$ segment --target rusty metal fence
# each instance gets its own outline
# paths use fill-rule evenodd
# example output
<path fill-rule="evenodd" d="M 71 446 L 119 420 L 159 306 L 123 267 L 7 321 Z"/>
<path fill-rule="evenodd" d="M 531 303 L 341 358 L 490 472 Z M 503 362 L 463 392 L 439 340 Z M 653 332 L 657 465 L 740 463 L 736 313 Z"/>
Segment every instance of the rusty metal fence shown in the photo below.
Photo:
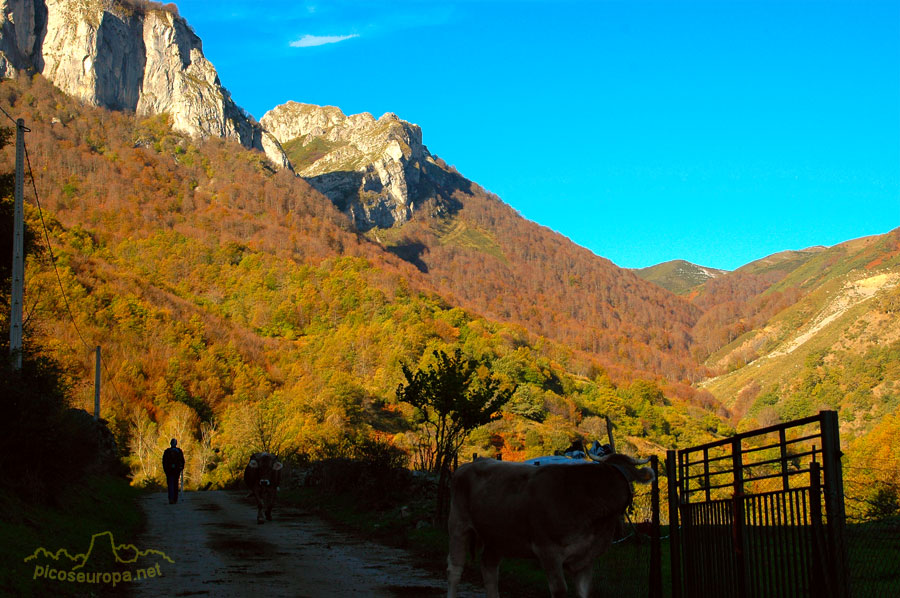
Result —
<path fill-rule="evenodd" d="M 860 516 L 861 497 L 872 494 L 873 488 L 853 479 L 854 470 L 861 469 L 871 475 L 870 465 L 850 467 L 844 481 L 836 412 L 822 412 L 816 416 L 750 432 L 713 443 L 667 453 L 667 463 L 651 488 L 637 492 L 623 535 L 599 562 L 599 598 L 684 598 L 716 596 L 750 598 L 834 597 L 835 598 L 900 598 L 900 512 L 883 506 L 881 515 Z M 885 475 L 896 471 L 880 464 Z M 861 506 L 873 507 L 870 500 Z M 634 575 L 646 569 L 647 575 Z"/>
<path fill-rule="evenodd" d="M 739 598 L 849 597 L 849 579 L 837 412 L 824 410 L 819 415 L 738 435 L 734 437 L 667 454 L 668 490 L 671 542 L 671 585 L 673 598 L 732 596 Z"/>

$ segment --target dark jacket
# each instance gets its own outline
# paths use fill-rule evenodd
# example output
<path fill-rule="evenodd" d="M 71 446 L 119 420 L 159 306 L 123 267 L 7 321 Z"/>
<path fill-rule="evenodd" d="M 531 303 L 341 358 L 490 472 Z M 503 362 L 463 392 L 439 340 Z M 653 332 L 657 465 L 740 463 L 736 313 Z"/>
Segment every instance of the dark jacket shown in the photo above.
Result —
<path fill-rule="evenodd" d="M 162 462 L 166 475 L 177 475 L 183 470 L 185 463 L 184 456 L 182 450 L 176 447 L 170 447 L 164 451 Z"/>

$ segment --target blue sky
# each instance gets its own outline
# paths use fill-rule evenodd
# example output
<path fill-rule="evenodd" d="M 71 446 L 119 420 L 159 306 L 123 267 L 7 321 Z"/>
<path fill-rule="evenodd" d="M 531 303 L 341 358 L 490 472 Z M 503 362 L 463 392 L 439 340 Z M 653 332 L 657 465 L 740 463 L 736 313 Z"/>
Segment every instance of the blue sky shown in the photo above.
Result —
<path fill-rule="evenodd" d="M 520 212 L 623 267 L 642 267 L 672 259 L 685 259 L 702 265 L 730 269 L 781 250 L 831 244 L 900 227 L 900 0 L 830 2 L 814 0 L 618 1 L 291 1 L 181 0 L 176 5 L 204 42 L 204 50 L 237 102 L 257 118 L 287 100 L 338 106 L 347 114 L 392 112 L 421 126 L 428 148 Z"/>

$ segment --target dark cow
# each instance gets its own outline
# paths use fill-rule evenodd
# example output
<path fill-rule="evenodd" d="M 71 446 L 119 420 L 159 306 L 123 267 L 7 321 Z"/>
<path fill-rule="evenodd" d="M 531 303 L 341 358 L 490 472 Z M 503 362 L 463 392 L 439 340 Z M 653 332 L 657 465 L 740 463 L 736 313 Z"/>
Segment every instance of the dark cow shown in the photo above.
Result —
<path fill-rule="evenodd" d="M 245 482 L 256 500 L 258 511 L 257 520 L 259 524 L 264 523 L 263 512 L 266 519 L 271 521 L 271 515 L 281 477 L 282 464 L 275 455 L 265 452 L 261 452 L 252 454 L 244 473 Z"/>
<path fill-rule="evenodd" d="M 611 454 L 588 462 L 540 465 L 495 461 L 488 458 L 461 466 L 453 477 L 449 522 L 448 597 L 455 598 L 468 548 L 483 547 L 481 567 L 488 598 L 498 598 L 498 567 L 502 557 L 536 557 L 547 574 L 551 593 L 554 598 L 567 596 L 564 570 L 573 575 L 579 597 L 587 598 L 591 591 L 593 563 L 610 548 L 617 522 L 631 503 L 633 482 L 648 483 L 654 479 L 653 470 L 636 466 L 645 463 L 621 454 Z"/>

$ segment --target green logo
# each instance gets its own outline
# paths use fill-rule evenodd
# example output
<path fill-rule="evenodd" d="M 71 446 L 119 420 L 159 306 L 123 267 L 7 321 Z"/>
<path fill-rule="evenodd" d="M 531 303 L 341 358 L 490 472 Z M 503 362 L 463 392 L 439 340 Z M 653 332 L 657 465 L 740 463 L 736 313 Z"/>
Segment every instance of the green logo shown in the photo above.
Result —
<path fill-rule="evenodd" d="M 132 544 L 116 544 L 112 532 L 106 531 L 92 535 L 87 551 L 71 555 L 64 547 L 53 552 L 41 546 L 33 554 L 25 558 L 23 562 L 34 563 L 33 580 L 82 584 L 107 585 L 115 586 L 120 583 L 139 582 L 162 575 L 161 562 L 175 563 L 164 552 L 151 549 L 141 550 Z"/>

